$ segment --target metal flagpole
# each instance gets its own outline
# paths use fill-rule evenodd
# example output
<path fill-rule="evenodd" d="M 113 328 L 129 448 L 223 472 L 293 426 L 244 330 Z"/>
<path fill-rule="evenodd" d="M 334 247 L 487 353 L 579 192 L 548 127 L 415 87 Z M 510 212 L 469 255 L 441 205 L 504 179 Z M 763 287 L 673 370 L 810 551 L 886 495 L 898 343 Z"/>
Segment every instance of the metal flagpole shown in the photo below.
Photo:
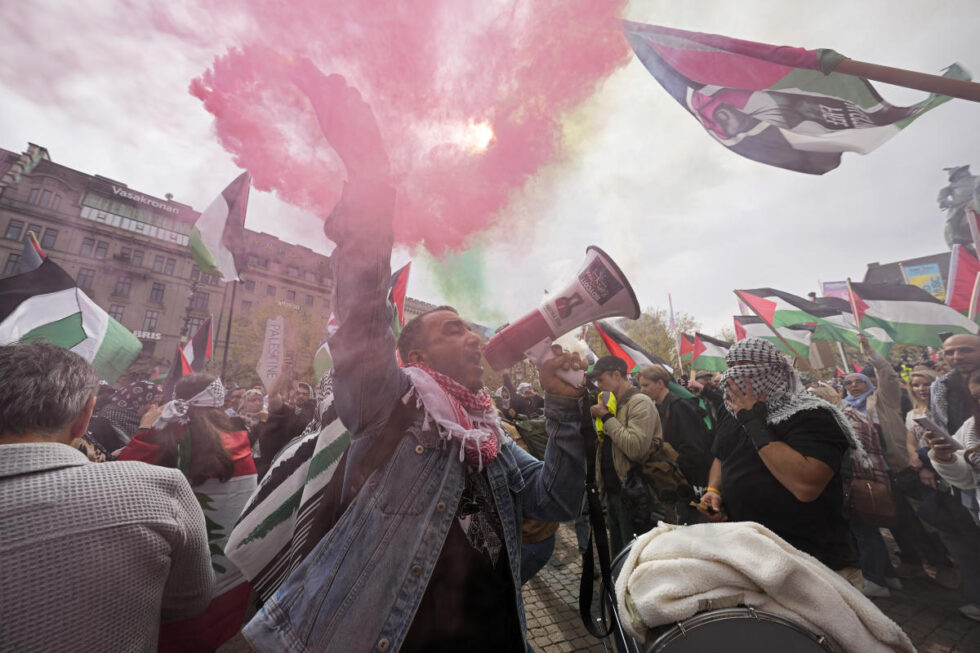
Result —
<path fill-rule="evenodd" d="M 231 299 L 227 325 L 221 369 L 221 377 L 224 380 L 231 330 L 233 320 L 232 320 L 234 311 L 235 299 L 237 288 L 239 282 L 237 280 L 232 282 L 233 283 Z"/>

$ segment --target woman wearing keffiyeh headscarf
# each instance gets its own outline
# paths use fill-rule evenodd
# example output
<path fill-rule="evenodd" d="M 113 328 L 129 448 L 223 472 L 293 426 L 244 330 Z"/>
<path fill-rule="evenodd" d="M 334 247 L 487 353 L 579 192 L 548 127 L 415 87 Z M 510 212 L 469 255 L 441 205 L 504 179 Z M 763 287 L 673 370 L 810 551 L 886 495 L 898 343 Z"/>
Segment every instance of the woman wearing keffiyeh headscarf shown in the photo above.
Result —
<path fill-rule="evenodd" d="M 733 344 L 726 357 L 728 369 L 720 380 L 728 410 L 720 416 L 713 452 L 715 456 L 709 479 L 709 486 L 702 497 L 703 512 L 712 522 L 727 519 L 761 523 L 800 550 L 810 554 L 858 586 L 862 585 L 855 542 L 843 514 L 843 486 L 839 471 L 847 449 L 855 448 L 857 458 L 867 458 L 849 423 L 838 408 L 805 391 L 797 371 L 771 343 L 759 338 L 748 338 Z"/>
<path fill-rule="evenodd" d="M 197 617 L 167 623 L 160 626 L 159 651 L 203 652 L 215 650 L 236 634 L 245 615 L 250 588 L 239 570 L 223 553 L 228 536 L 257 484 L 256 472 L 246 431 L 235 430 L 224 410 L 225 389 L 220 379 L 206 374 L 196 373 L 181 378 L 175 386 L 175 399 L 162 407 L 147 412 L 141 423 L 142 429 L 119 456 L 119 460 L 135 460 L 179 469 L 187 478 L 200 502 L 206 518 L 215 576 L 214 590 L 209 608 Z"/>

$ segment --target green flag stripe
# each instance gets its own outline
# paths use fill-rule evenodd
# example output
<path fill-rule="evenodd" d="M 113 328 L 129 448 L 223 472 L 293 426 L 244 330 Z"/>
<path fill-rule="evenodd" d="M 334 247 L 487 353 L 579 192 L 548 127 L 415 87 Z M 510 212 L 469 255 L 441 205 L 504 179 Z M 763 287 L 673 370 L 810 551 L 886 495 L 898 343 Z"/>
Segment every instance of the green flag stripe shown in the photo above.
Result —
<path fill-rule="evenodd" d="M 92 363 L 100 377 L 113 384 L 138 357 L 142 350 L 142 344 L 132 333 L 116 320 L 109 315 L 106 330 Z"/>
<path fill-rule="evenodd" d="M 318 476 L 339 460 L 350 444 L 350 436 L 349 432 L 345 430 L 340 436 L 315 455 L 311 460 L 307 478 L 312 479 Z"/>
<path fill-rule="evenodd" d="M 38 326 L 22 336 L 21 342 L 45 342 L 57 345 L 67 349 L 71 349 L 86 340 L 87 336 L 83 328 L 83 321 L 81 312 L 77 312 L 61 319 Z"/>

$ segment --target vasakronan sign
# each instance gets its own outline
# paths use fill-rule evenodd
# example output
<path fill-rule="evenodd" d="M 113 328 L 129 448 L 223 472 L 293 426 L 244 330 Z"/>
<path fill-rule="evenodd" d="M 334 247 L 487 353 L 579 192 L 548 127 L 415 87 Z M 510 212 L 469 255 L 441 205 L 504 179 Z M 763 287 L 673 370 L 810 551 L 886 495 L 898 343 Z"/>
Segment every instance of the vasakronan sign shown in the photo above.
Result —
<path fill-rule="evenodd" d="M 111 187 L 114 195 L 121 197 L 162 210 L 175 214 L 179 213 L 178 209 L 168 204 L 142 194 L 133 192 L 123 187 L 112 185 Z"/>

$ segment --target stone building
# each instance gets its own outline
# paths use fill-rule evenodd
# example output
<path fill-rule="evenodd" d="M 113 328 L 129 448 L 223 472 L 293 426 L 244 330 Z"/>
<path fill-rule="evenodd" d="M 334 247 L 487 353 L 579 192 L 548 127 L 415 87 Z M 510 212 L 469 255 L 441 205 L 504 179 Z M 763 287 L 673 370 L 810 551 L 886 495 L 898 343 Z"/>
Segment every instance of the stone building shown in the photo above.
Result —
<path fill-rule="evenodd" d="M 78 171 L 53 162 L 46 148 L 31 143 L 22 154 L 0 148 L 0 278 L 16 273 L 26 235 L 33 230 L 46 253 L 69 274 L 89 296 L 142 341 L 144 349 L 134 368 L 148 369 L 156 365 L 169 365 L 175 350 L 210 315 L 214 315 L 215 360 L 220 363 L 233 286 L 201 272 L 194 263 L 188 245 L 190 231 L 200 212 L 168 195 L 161 199 L 128 187 L 124 182 Z M 269 312 L 270 304 L 291 322 L 325 324 L 330 312 L 331 275 L 328 257 L 298 245 L 289 244 L 269 234 L 246 230 L 247 266 L 235 291 L 232 343 L 245 337 L 242 317 Z M 316 350 L 294 352 L 298 368 L 308 364 Z M 407 301 L 409 317 L 425 309 L 427 302 Z"/>

